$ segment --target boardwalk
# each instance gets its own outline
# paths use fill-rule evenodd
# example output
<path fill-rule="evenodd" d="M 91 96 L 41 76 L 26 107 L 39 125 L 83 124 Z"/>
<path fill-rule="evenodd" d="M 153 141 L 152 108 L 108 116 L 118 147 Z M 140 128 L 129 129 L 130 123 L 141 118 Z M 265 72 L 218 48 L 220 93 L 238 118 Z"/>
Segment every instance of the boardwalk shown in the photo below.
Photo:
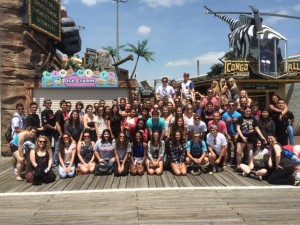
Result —
<path fill-rule="evenodd" d="M 229 170 L 214 175 L 204 174 L 197 176 L 190 175 L 183 177 L 175 177 L 169 171 L 165 171 L 162 176 L 121 177 L 108 176 L 96 177 L 92 175 L 85 175 L 63 180 L 58 178 L 54 183 L 40 186 L 33 186 L 24 182 L 15 181 L 12 172 L 10 158 L 1 158 L 0 159 L 0 225 L 11 224 L 109 224 L 231 224 L 300 224 L 299 210 L 300 206 L 300 189 L 296 187 L 271 186 L 266 183 L 243 177 Z"/>
<path fill-rule="evenodd" d="M 252 179 L 243 177 L 233 172 L 231 168 L 226 171 L 212 175 L 207 174 L 203 174 L 196 176 L 189 174 L 186 176 L 174 176 L 170 171 L 166 171 L 160 176 L 150 176 L 145 173 L 143 176 L 133 176 L 129 175 L 125 177 L 114 177 L 114 175 L 105 176 L 83 175 L 76 176 L 75 178 L 69 179 L 60 179 L 56 170 L 57 177 L 55 182 L 50 184 L 44 184 L 40 186 L 34 186 L 24 181 L 16 181 L 12 172 L 11 159 L 2 157 L 0 160 L 0 193 L 21 192 L 38 192 L 61 191 L 90 190 L 113 189 L 154 188 L 179 188 L 202 187 L 226 187 L 261 186 L 269 186 L 268 182 L 262 181 L 262 182 Z"/>

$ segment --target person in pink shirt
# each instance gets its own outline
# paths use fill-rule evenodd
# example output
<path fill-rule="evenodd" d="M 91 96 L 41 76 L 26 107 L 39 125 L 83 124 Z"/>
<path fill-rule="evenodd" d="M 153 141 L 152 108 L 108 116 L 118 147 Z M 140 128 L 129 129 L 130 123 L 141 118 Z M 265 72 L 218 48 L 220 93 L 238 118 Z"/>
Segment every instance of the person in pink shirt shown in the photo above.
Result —
<path fill-rule="evenodd" d="M 219 110 L 220 107 L 218 98 L 214 97 L 214 90 L 212 88 L 208 88 L 207 91 L 207 96 L 203 97 L 201 103 L 201 104 L 205 109 L 208 102 L 212 102 L 214 106 L 214 110 Z"/>
<path fill-rule="evenodd" d="M 74 177 L 75 175 L 75 165 L 74 161 L 75 161 L 76 148 L 76 144 L 72 142 L 71 136 L 67 133 L 63 133 L 60 138 L 59 141 L 59 150 L 58 155 L 60 164 L 59 165 L 59 173 L 61 178 Z"/>

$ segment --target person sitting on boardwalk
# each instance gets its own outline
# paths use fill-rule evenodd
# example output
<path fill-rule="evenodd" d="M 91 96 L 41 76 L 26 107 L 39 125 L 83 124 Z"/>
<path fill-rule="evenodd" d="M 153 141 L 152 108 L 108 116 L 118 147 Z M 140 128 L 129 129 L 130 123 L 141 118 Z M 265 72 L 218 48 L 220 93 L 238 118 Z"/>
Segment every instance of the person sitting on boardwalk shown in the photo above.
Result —
<path fill-rule="evenodd" d="M 112 135 L 109 129 L 105 129 L 102 134 L 101 139 L 99 139 L 96 143 L 94 147 L 94 153 L 96 160 L 97 158 L 98 163 L 106 163 L 109 167 L 113 168 L 113 164 L 115 161 L 114 148 L 115 150 L 115 143 L 112 138 Z M 109 173 L 111 173 L 113 172 L 112 168 L 110 171 L 109 169 Z"/>
<path fill-rule="evenodd" d="M 137 175 L 142 175 L 144 174 L 145 166 L 145 161 L 147 154 L 147 145 L 144 141 L 143 143 L 143 133 L 139 131 L 137 131 L 134 138 L 132 143 L 131 146 L 132 151 L 130 159 L 131 162 L 130 167 L 130 174 L 134 176 Z"/>
<path fill-rule="evenodd" d="M 149 175 L 155 175 L 153 174 L 160 175 L 161 175 L 163 171 L 163 160 L 165 152 L 165 143 L 162 139 L 161 141 L 160 138 L 159 131 L 154 131 L 151 139 L 148 143 L 147 157 L 146 160 L 147 171 Z"/>
<path fill-rule="evenodd" d="M 269 152 L 267 148 L 263 148 L 260 140 L 258 140 L 253 144 L 253 149 L 249 151 L 248 161 L 248 165 L 245 164 L 241 164 L 240 166 L 243 172 L 243 176 L 246 176 L 254 179 L 261 180 L 262 180 L 262 177 L 266 176 L 268 172 L 266 166 L 266 156 L 267 156 Z"/>
<path fill-rule="evenodd" d="M 227 143 L 227 141 L 224 135 L 220 132 L 218 132 L 217 127 L 216 125 L 211 125 L 209 129 L 211 131 L 207 135 L 206 141 L 209 154 L 208 153 L 209 162 L 211 169 L 210 174 L 213 174 L 217 172 L 221 172 L 223 168 L 226 151 Z"/>
<path fill-rule="evenodd" d="M 193 134 L 193 139 L 187 142 L 187 154 L 186 163 L 191 166 L 192 170 L 191 171 L 192 174 L 197 175 L 201 173 L 200 166 L 206 173 L 206 170 L 209 164 L 208 158 L 206 157 L 207 149 L 206 145 L 204 140 L 201 139 L 201 136 L 199 131 L 194 131 Z"/>
<path fill-rule="evenodd" d="M 295 177 L 293 176 L 294 172 L 293 160 L 287 157 L 282 154 L 282 146 L 278 143 L 275 135 L 270 133 L 269 135 L 268 133 L 268 140 L 270 144 L 271 148 L 270 159 L 269 157 L 268 163 L 270 175 L 267 181 L 271 184 L 295 185 L 299 186 L 299 182 L 295 182 Z"/>
<path fill-rule="evenodd" d="M 115 147 L 114 151 L 115 159 L 116 159 L 114 165 L 114 175 L 117 176 L 127 176 L 129 172 L 129 155 L 131 151 L 131 148 L 130 143 L 127 137 L 126 136 L 125 132 L 120 132 L 120 133 L 115 143 Z"/>
<path fill-rule="evenodd" d="M 52 150 L 50 144 L 50 142 L 46 136 L 39 136 L 36 142 L 35 147 L 35 148 L 30 151 L 30 160 L 32 165 L 34 169 L 33 176 L 33 185 L 40 185 L 44 182 L 45 183 L 49 183 L 54 182 L 56 177 L 53 171 L 52 172 L 53 155 Z"/>
<path fill-rule="evenodd" d="M 176 131 L 172 137 L 170 138 L 172 138 L 169 142 L 170 162 L 171 168 L 174 174 L 178 176 L 181 175 L 186 175 L 187 171 L 187 168 L 184 162 L 185 161 L 186 147 L 186 143 L 183 137 L 183 135 L 180 131 Z"/>
<path fill-rule="evenodd" d="M 79 160 L 78 166 L 83 174 L 92 173 L 93 173 L 95 166 L 94 158 L 95 160 L 95 158 L 93 149 L 95 144 L 95 142 L 91 141 L 90 134 L 91 133 L 87 130 L 86 129 L 83 133 L 82 138 L 83 136 L 83 140 L 78 142 L 77 149 L 77 156 Z"/>
<path fill-rule="evenodd" d="M 70 134 L 66 133 L 62 134 L 59 140 L 59 151 L 58 155 L 59 159 L 59 173 L 61 178 L 74 177 L 75 175 L 75 166 L 74 162 L 76 151 L 76 144 L 71 142 L 73 141 L 72 140 Z"/>

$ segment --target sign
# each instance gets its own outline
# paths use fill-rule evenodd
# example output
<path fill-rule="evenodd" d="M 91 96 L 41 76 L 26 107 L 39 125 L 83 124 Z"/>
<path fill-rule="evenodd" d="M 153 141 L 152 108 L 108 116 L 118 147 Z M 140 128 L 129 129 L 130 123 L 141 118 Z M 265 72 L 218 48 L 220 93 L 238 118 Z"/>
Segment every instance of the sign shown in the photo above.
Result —
<path fill-rule="evenodd" d="M 279 89 L 279 84 L 277 83 L 245 83 L 243 84 L 242 85 L 242 89 L 253 90 L 258 90 L 275 89 Z"/>
<path fill-rule="evenodd" d="M 56 40 L 60 41 L 61 39 L 61 17 L 60 4 L 58 1 L 54 0 L 28 0 L 29 4 L 28 10 L 29 22 L 29 26 L 41 32 L 42 32 Z"/>
<path fill-rule="evenodd" d="M 225 62 L 224 69 L 224 73 L 227 74 L 231 74 L 236 77 L 248 77 L 249 75 L 249 61 L 232 61 L 226 60 Z"/>
<path fill-rule="evenodd" d="M 105 70 L 100 72 L 98 71 L 93 72 L 92 70 L 89 69 L 85 70 L 79 70 L 75 72 L 63 70 L 50 72 L 46 71 L 43 72 L 42 81 L 42 87 L 45 88 L 99 88 L 103 87 L 107 88 L 118 87 L 118 78 L 114 70 L 107 71 Z"/>
<path fill-rule="evenodd" d="M 289 60 L 288 63 L 288 72 L 293 73 L 295 73 L 300 74 L 300 60 Z M 284 66 L 283 68 L 287 68 L 286 67 L 285 65 L 286 65 L 284 61 Z"/>

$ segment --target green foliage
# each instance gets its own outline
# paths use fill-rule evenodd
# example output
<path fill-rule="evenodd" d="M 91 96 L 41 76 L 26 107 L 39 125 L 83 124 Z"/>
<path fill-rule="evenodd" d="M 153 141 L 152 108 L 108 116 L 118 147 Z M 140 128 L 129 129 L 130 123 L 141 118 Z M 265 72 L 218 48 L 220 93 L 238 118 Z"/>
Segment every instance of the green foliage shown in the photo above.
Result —
<path fill-rule="evenodd" d="M 137 46 L 134 45 L 129 43 L 127 44 L 128 48 L 123 49 L 127 52 L 130 52 L 136 54 L 137 56 L 135 66 L 130 77 L 131 80 L 136 70 L 138 62 L 140 57 L 144 58 L 147 62 L 154 61 L 153 56 L 155 53 L 151 51 L 147 48 L 148 41 L 147 39 L 140 42 L 139 40 Z"/>
<path fill-rule="evenodd" d="M 214 77 L 218 76 L 223 73 L 224 69 L 224 68 L 223 64 L 219 63 L 215 63 L 217 64 L 213 64 L 210 69 L 211 69 L 210 73 L 209 71 L 207 75 L 209 77 Z"/>
<path fill-rule="evenodd" d="M 72 69 L 76 72 L 77 70 L 84 69 L 83 67 L 79 65 L 71 59 L 70 59 L 64 63 L 62 67 L 62 69 L 69 70 L 67 69 Z"/>

